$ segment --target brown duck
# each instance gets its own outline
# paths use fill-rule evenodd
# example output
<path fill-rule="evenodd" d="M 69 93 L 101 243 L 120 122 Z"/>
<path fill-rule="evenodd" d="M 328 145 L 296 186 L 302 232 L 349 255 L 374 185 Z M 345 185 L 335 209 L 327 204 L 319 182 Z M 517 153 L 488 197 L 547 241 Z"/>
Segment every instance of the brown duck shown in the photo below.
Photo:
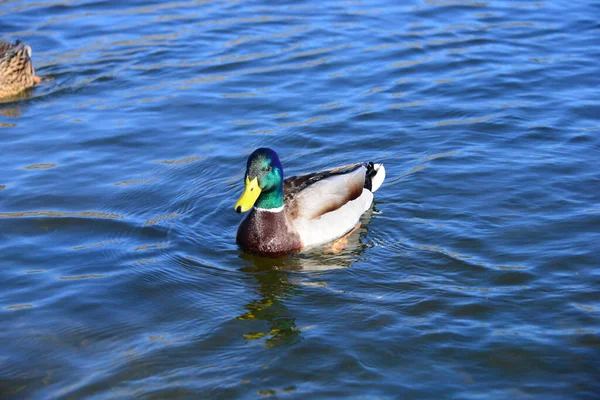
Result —
<path fill-rule="evenodd" d="M 20 92 L 41 82 L 41 78 L 36 76 L 31 59 L 32 52 L 31 47 L 20 41 L 13 43 L 0 42 L 0 98 L 16 95 Z"/>

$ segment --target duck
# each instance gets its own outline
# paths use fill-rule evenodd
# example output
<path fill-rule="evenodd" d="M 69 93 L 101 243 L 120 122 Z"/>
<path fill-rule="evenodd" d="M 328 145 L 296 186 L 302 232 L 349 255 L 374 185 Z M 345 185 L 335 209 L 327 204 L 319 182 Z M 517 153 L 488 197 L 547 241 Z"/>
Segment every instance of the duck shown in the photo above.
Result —
<path fill-rule="evenodd" d="M 355 230 L 362 214 L 370 208 L 373 202 L 374 194 L 381 186 L 385 178 L 385 169 L 382 163 L 360 162 L 341 166 L 331 169 L 284 178 L 284 171 L 278 155 L 275 151 L 269 148 L 259 148 L 248 157 L 244 179 L 244 189 L 233 209 L 238 213 L 249 212 L 241 222 L 237 231 L 236 242 L 244 251 L 258 255 L 275 257 L 299 253 L 311 248 L 334 241 Z"/>
<path fill-rule="evenodd" d="M 36 75 L 31 59 L 32 51 L 31 47 L 18 40 L 14 43 L 0 42 L 0 98 L 15 95 L 24 90 L 41 82 L 42 78 Z"/>

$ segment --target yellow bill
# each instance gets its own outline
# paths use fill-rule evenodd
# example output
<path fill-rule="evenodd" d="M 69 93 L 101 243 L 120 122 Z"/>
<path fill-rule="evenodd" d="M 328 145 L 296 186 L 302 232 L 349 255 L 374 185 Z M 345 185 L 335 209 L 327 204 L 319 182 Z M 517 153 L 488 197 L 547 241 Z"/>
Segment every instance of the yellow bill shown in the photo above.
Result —
<path fill-rule="evenodd" d="M 245 183 L 245 189 L 243 193 L 236 203 L 234 207 L 235 211 L 239 213 L 248 211 L 252 208 L 259 196 L 262 190 L 259 186 L 257 176 L 252 181 L 246 176 Z"/>

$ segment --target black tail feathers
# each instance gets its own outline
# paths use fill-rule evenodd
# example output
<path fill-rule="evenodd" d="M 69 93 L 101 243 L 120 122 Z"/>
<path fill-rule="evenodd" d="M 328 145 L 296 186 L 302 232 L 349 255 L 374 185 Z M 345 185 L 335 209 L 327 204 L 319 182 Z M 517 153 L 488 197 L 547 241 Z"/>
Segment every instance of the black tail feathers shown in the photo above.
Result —
<path fill-rule="evenodd" d="M 373 162 L 369 162 L 365 165 L 367 169 L 367 170 L 365 178 L 365 183 L 364 187 L 369 190 L 372 191 L 372 178 L 378 173 L 375 169 L 374 164 Z"/>

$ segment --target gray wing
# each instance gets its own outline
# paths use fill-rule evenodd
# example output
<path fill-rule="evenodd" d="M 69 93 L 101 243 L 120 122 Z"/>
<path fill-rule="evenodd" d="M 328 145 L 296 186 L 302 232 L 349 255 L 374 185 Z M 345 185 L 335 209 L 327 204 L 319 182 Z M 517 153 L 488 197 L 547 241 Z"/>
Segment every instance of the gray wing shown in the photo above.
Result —
<path fill-rule="evenodd" d="M 309 174 L 290 177 L 284 180 L 284 197 L 286 206 L 293 217 L 299 217 L 309 219 L 315 219 L 328 212 L 338 209 L 348 202 L 359 197 L 362 193 L 365 183 L 367 168 L 365 163 L 356 163 L 329 170 L 321 171 Z"/>

